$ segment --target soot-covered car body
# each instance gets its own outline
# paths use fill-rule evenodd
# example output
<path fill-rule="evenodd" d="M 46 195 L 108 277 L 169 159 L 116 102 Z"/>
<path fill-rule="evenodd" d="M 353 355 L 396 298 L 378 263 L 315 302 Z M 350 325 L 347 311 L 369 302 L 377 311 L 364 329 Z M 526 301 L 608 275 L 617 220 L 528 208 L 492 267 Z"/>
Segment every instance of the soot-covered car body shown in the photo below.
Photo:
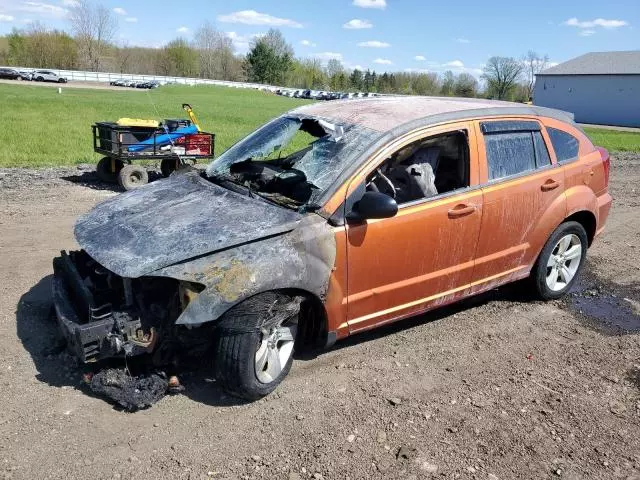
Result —
<path fill-rule="evenodd" d="M 330 102 L 301 107 L 271 121 L 223 153 L 205 171 L 184 170 L 162 180 L 105 201 L 77 221 L 75 233 L 82 250 L 54 258 L 54 302 L 59 322 L 71 350 L 85 363 L 116 356 L 146 354 L 157 364 L 175 363 L 184 354 L 206 355 L 214 359 L 217 380 L 231 393 L 255 399 L 272 391 L 290 369 L 294 347 L 306 344 L 326 346 L 347 335 L 434 308 L 531 275 L 534 290 L 544 298 L 557 298 L 568 290 L 583 262 L 585 250 L 604 225 L 612 201 L 607 189 L 609 161 L 605 151 L 596 149 L 565 112 L 501 102 L 464 99 L 414 98 L 379 98 Z"/>

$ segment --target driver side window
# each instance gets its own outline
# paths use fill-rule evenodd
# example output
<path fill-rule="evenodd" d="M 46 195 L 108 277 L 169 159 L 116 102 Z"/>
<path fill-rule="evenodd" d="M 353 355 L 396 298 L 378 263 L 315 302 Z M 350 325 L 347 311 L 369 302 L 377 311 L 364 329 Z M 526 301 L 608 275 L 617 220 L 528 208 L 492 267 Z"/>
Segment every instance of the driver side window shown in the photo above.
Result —
<path fill-rule="evenodd" d="M 399 150 L 389 157 L 373 172 L 367 178 L 367 191 L 373 191 L 386 194 L 394 198 L 399 205 L 415 202 L 469 187 L 469 171 L 470 167 L 468 137 L 466 130 L 457 130 L 424 138 L 408 145 Z"/>

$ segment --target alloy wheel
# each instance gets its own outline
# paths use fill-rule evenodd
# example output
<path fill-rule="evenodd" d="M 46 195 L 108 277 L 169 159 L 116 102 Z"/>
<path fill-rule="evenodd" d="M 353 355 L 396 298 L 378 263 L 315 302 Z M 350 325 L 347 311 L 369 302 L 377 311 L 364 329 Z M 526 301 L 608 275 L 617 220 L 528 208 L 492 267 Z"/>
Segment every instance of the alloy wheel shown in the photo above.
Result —
<path fill-rule="evenodd" d="M 574 234 L 569 234 L 562 237 L 557 243 L 552 251 L 547 263 L 547 269 L 546 282 L 549 289 L 555 292 L 561 291 L 568 285 L 575 276 L 582 260 L 582 245 L 579 237 Z"/>

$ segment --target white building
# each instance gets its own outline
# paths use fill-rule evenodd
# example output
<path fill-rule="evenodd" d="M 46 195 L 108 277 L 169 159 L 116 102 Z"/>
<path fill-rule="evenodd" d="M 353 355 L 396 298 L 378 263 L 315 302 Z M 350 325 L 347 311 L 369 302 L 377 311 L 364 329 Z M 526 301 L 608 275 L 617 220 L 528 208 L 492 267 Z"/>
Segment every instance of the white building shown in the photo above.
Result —
<path fill-rule="evenodd" d="M 574 113 L 576 122 L 583 123 L 640 127 L 640 50 L 636 51 L 608 52 L 589 53 L 574 59 L 545 70 L 536 76 L 533 103 L 540 106 L 556 108 Z"/>

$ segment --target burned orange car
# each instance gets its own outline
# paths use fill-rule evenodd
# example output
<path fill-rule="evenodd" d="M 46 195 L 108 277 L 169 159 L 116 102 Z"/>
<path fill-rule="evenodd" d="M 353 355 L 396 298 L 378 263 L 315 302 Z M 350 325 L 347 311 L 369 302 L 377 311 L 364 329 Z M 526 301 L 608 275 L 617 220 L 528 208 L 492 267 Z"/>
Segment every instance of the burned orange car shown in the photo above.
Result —
<path fill-rule="evenodd" d="M 291 367 L 294 350 L 309 345 L 329 346 L 346 336 L 463 299 L 509 282 L 529 278 L 529 288 L 544 300 L 565 295 L 580 272 L 588 248 L 604 227 L 612 201 L 608 191 L 610 160 L 606 151 L 595 147 L 566 112 L 510 103 L 468 99 L 404 97 L 339 101 L 303 106 L 269 122 L 218 157 L 205 172 L 187 170 L 103 202 L 77 222 L 75 233 L 82 250 L 63 254 L 54 260 L 54 298 L 59 323 L 71 350 L 85 363 L 118 356 L 146 355 L 156 364 L 176 364 L 182 354 L 197 352 L 213 360 L 216 377 L 227 391 L 253 400 L 268 394 L 281 382 Z"/>

